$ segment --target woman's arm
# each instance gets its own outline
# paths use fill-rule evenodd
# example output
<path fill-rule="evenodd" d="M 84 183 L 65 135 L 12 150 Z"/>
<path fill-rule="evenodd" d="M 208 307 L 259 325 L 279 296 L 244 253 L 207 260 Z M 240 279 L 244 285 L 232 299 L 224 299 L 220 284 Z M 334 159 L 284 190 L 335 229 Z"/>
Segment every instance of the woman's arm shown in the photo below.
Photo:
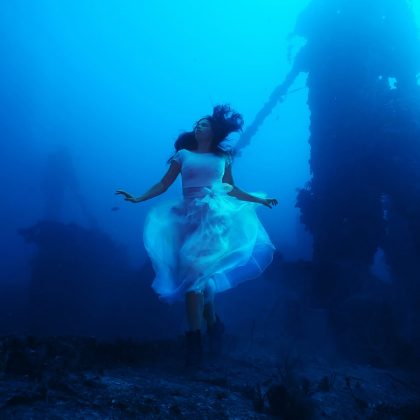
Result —
<path fill-rule="evenodd" d="M 139 197 L 135 197 L 128 193 L 122 190 L 117 190 L 116 193 L 118 195 L 123 195 L 125 200 L 135 203 L 139 203 L 148 200 L 161 194 L 165 192 L 173 183 L 179 174 L 180 172 L 181 166 L 177 161 L 172 161 L 171 166 L 161 180 L 150 188 L 150 189 L 140 196 Z"/>
<path fill-rule="evenodd" d="M 227 194 L 234 197 L 240 200 L 253 202 L 265 205 L 272 209 L 272 205 L 277 205 L 278 203 L 276 199 L 268 198 L 262 198 L 254 196 L 238 188 L 234 184 L 232 173 L 231 165 L 226 165 L 224 175 L 222 181 L 232 185 L 233 189 Z"/>

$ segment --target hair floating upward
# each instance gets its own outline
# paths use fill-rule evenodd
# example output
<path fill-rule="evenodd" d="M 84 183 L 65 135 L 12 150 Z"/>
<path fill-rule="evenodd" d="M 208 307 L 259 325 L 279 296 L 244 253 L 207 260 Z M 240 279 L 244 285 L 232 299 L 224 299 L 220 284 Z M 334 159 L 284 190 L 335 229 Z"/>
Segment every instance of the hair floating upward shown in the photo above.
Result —
<path fill-rule="evenodd" d="M 219 142 L 227 137 L 231 133 L 241 131 L 243 126 L 244 122 L 242 115 L 238 113 L 231 109 L 230 105 L 218 105 L 214 107 L 212 115 L 208 117 L 210 121 L 215 138 L 216 142 Z"/>
<path fill-rule="evenodd" d="M 194 124 L 197 127 L 198 122 L 205 118 L 209 120 L 211 127 L 213 136 L 213 140 L 209 150 L 217 155 L 229 156 L 232 160 L 236 152 L 232 146 L 227 144 L 222 143 L 230 133 L 241 131 L 244 123 L 242 115 L 236 112 L 228 105 L 218 105 L 213 108 L 213 114 L 202 118 Z M 188 131 L 180 134 L 174 144 L 175 150 L 178 151 L 182 149 L 193 150 L 197 150 L 197 142 L 194 131 Z M 171 158 L 169 158 L 167 162 L 171 162 Z"/>

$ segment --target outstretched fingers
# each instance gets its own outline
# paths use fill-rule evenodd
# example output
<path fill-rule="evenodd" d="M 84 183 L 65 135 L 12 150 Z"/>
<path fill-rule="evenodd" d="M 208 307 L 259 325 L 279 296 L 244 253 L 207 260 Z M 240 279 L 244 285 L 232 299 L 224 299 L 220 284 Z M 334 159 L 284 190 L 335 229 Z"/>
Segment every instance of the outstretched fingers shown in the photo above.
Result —
<path fill-rule="evenodd" d="M 273 198 L 268 198 L 264 200 L 266 201 L 265 202 L 264 204 L 271 209 L 272 207 L 277 205 L 278 204 L 278 200 Z"/>
<path fill-rule="evenodd" d="M 133 201 L 135 200 L 133 196 L 125 191 L 121 190 L 116 190 L 115 195 L 121 195 L 123 196 L 125 201 L 135 202 Z"/>

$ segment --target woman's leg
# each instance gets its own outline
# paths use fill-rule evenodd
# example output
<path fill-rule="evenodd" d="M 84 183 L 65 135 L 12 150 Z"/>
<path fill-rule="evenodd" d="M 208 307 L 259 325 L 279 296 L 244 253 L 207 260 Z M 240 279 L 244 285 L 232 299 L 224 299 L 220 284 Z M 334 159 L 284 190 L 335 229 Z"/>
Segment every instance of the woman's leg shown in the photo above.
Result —
<path fill-rule="evenodd" d="M 203 293 L 191 291 L 186 293 L 186 304 L 187 320 L 190 332 L 191 331 L 201 330 L 201 323 L 203 315 L 203 310 L 204 300 Z"/>
<path fill-rule="evenodd" d="M 210 354 L 215 357 L 221 353 L 222 343 L 222 337 L 225 329 L 223 324 L 215 313 L 215 307 L 214 303 L 215 293 L 215 285 L 214 281 L 211 277 L 208 282 L 204 291 L 204 305 L 203 316 L 206 321 L 207 325 L 207 331 L 209 338 Z"/>
<path fill-rule="evenodd" d="M 187 318 L 189 330 L 185 333 L 186 341 L 186 366 L 191 367 L 198 366 L 201 364 L 202 354 L 201 329 L 201 323 L 203 316 L 203 293 L 191 291 L 186 293 L 186 306 Z"/>
<path fill-rule="evenodd" d="M 210 278 L 204 291 L 204 305 L 203 316 L 207 324 L 208 329 L 212 328 L 216 321 L 215 311 L 214 304 L 214 299 L 215 293 L 214 291 L 215 287 L 213 279 Z"/>
<path fill-rule="evenodd" d="M 210 328 L 214 325 L 216 320 L 215 315 L 214 305 L 214 301 L 210 301 L 212 302 L 205 303 L 204 306 L 203 316 L 206 322 L 208 328 Z"/>

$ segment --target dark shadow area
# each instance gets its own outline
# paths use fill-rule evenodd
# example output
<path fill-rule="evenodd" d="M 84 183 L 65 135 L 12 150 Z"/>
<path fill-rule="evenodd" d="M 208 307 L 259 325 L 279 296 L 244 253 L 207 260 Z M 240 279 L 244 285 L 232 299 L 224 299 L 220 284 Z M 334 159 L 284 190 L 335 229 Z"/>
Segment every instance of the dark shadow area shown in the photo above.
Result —
<path fill-rule="evenodd" d="M 20 233 L 27 243 L 35 245 L 36 249 L 31 262 L 31 278 L 27 293 L 27 314 L 25 322 L 19 329 L 31 334 L 40 335 L 93 335 L 105 338 L 118 337 L 155 338 L 164 336 L 166 331 L 178 329 L 183 314 L 178 306 L 168 306 L 160 302 L 150 286 L 153 270 L 149 265 L 138 272 L 132 270 L 125 249 L 115 244 L 109 236 L 96 229 L 89 229 L 73 224 L 43 221 L 28 229 L 22 229 Z M 13 325 L 9 323 L 1 326 L 2 331 L 13 332 Z"/>
<path fill-rule="evenodd" d="M 154 273 L 149 263 L 139 271 L 130 268 L 125 250 L 100 231 L 75 225 L 44 221 L 20 232 L 25 241 L 35 246 L 31 267 L 32 275 L 28 290 L 15 290 L 0 296 L 20 299 L 21 306 L 1 305 L 8 310 L 8 318 L 2 317 L 0 348 L 0 410 L 7 419 L 37 413 L 61 416 L 71 413 L 77 418 L 99 414 L 106 417 L 123 417 L 159 418 L 172 415 L 195 416 L 199 405 L 202 415 L 223 417 L 264 418 L 279 416 L 287 419 L 328 417 L 339 418 L 347 413 L 368 418 L 412 418 L 419 406 L 418 366 L 412 348 L 401 337 L 397 328 L 389 328 L 395 321 L 392 312 L 381 300 L 387 293 L 386 284 L 376 290 L 376 301 L 349 300 L 339 313 L 319 305 L 311 292 L 315 274 L 313 263 L 302 261 L 294 263 L 285 262 L 278 254 L 264 276 L 218 296 L 218 312 L 228 327 L 220 359 L 212 359 L 205 336 L 205 362 L 201 369 L 190 371 L 184 367 L 184 309 L 182 305 L 167 305 L 159 301 L 150 286 Z"/>

